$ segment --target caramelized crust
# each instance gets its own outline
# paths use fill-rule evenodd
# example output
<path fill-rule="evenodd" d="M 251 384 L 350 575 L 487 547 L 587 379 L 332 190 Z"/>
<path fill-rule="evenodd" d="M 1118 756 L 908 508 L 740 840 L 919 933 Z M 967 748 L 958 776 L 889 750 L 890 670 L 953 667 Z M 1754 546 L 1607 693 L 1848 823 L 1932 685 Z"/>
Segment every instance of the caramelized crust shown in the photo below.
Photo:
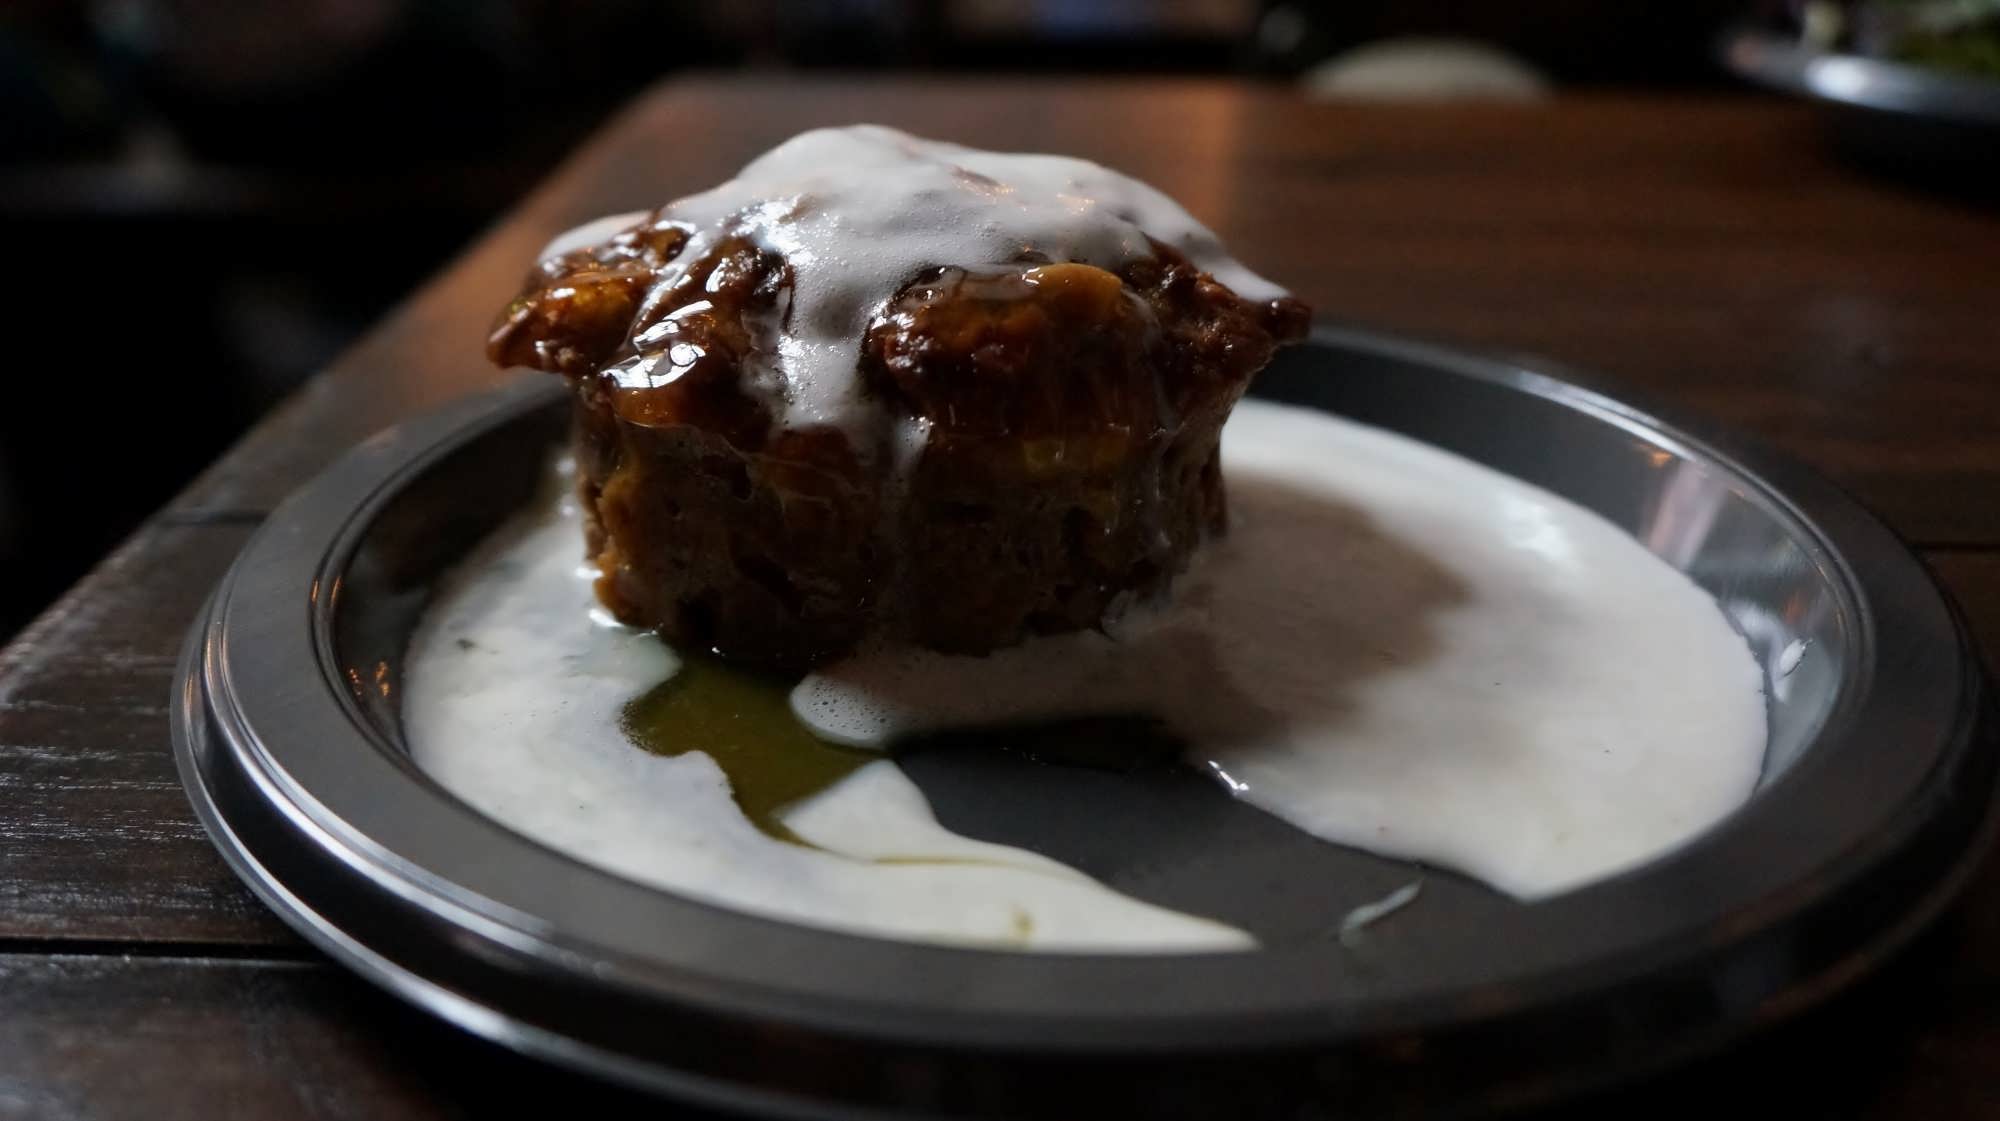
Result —
<path fill-rule="evenodd" d="M 580 483 L 603 603 L 627 623 L 656 628 L 671 641 L 766 665 L 796 669 L 844 653 L 871 636 L 978 654 L 1031 635 L 1099 626 L 1120 598 L 1161 595 L 1202 539 L 1225 524 L 1217 441 L 1229 410 L 1277 346 L 1303 336 L 1309 312 L 1295 300 L 1249 303 L 1165 246 L 1114 274 L 1085 264 L 1032 262 L 989 274 L 937 267 L 915 278 L 874 318 L 860 344 L 859 383 L 887 416 L 871 446 L 856 447 L 840 429 L 781 424 L 782 390 L 774 372 L 792 278 L 782 257 L 741 240 L 726 240 L 679 267 L 689 232 L 658 215 L 604 244 L 545 261 L 497 323 L 488 348 L 493 361 L 554 371 L 575 384 Z"/>

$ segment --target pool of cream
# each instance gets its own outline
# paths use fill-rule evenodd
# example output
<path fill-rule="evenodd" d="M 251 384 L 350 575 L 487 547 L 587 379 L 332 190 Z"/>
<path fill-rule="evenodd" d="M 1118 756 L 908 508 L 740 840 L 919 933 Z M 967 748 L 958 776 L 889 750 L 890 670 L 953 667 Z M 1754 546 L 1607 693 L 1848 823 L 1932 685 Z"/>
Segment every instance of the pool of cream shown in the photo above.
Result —
<path fill-rule="evenodd" d="M 1580 886 L 1658 856 L 1714 824 L 1748 799 L 1760 772 L 1766 728 L 1759 666 L 1712 599 L 1618 528 L 1557 496 L 1426 445 L 1308 410 L 1246 400 L 1224 430 L 1232 525 L 1179 584 L 1172 608 L 1132 611 L 1105 632 L 1041 639 L 980 659 L 880 649 L 826 667 L 793 689 L 791 708 L 817 735 L 839 743 L 886 748 L 897 737 L 941 728 L 1104 712 L 1155 714 L 1189 744 L 1189 759 L 1238 797 L 1325 840 L 1457 870 L 1527 902 Z M 739 812 L 722 769 L 698 749 L 669 757 L 636 749 L 620 722 L 627 704 L 675 674 L 679 659 L 653 636 L 617 627 L 594 608 L 571 500 L 554 496 L 497 533 L 448 578 L 410 645 L 404 705 L 406 736 L 417 764 L 470 804 L 533 839 L 640 882 L 780 919 L 889 937 L 1027 948 L 1149 951 L 1236 950 L 1256 945 L 1243 931 L 1130 898 L 1046 857 L 949 833 L 887 755 L 783 813 L 783 823 L 804 845 L 771 836 Z"/>

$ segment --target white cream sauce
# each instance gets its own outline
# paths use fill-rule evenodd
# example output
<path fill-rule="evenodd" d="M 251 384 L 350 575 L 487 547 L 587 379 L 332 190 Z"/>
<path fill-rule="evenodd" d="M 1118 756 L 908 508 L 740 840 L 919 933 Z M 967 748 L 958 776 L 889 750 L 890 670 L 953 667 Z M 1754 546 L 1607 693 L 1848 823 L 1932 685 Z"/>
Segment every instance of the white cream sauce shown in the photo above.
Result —
<path fill-rule="evenodd" d="M 754 827 L 736 806 L 724 773 L 706 753 L 658 756 L 635 747 L 620 726 L 625 705 L 674 674 L 679 660 L 655 636 L 611 624 L 596 608 L 589 568 L 579 565 L 580 527 L 574 500 L 564 495 L 529 512 L 478 548 L 444 584 L 409 646 L 403 707 L 406 736 L 414 761 L 455 795 L 523 835 L 603 869 L 657 887 L 780 919 L 889 937 L 1047 949 L 1229 950 L 1254 944 L 1235 928 L 1132 900 L 1059 863 L 1026 851 L 959 837 L 937 824 L 924 797 L 892 761 L 873 762 L 785 815 L 784 825 L 818 849 L 778 841 Z"/>
<path fill-rule="evenodd" d="M 737 236 L 783 255 L 794 273 L 786 329 L 778 334 L 777 352 L 744 370 L 745 388 L 765 394 L 784 424 L 840 426 L 859 450 L 876 446 L 873 430 L 885 417 L 860 391 L 857 372 L 860 345 L 870 320 L 909 282 L 929 267 L 995 269 L 1025 261 L 1080 262 L 1111 269 L 1154 255 L 1148 237 L 1175 248 L 1246 299 L 1263 302 L 1286 294 L 1229 256 L 1216 236 L 1165 195 L 1150 186 L 1086 160 L 1054 155 L 997 153 L 917 138 L 884 126 L 860 125 L 810 131 L 791 138 L 748 164 L 730 181 L 667 205 L 664 216 L 690 225 L 694 232 L 676 263 L 695 262 L 726 237 Z M 544 251 L 546 257 L 602 241 L 646 217 L 637 213 L 603 219 L 565 234 Z M 682 274 L 670 265 L 657 290 L 672 288 Z M 619 370 L 624 382 L 644 381 L 648 370 Z"/>
<path fill-rule="evenodd" d="M 1230 420 L 1222 440 L 1232 528 L 1176 586 L 1174 607 L 1091 633 L 1040 639 L 980 659 L 896 650 L 859 655 L 808 678 L 792 694 L 795 713 L 825 739 L 878 747 L 899 735 L 944 727 L 1105 712 L 1151 712 L 1190 741 L 1197 760 L 1239 797 L 1327 840 L 1461 870 L 1526 900 L 1570 889 L 1640 863 L 1700 833 L 1745 801 L 1758 778 L 1767 734 L 1759 665 L 1710 597 L 1615 526 L 1562 498 L 1431 447 L 1315 412 L 1246 400 Z"/>
<path fill-rule="evenodd" d="M 1575 887 L 1659 855 L 1716 822 L 1747 799 L 1758 775 L 1766 735 L 1759 672 L 1746 645 L 1705 594 L 1618 529 L 1558 497 L 1422 444 L 1316 413 L 1246 400 L 1224 430 L 1233 528 L 1182 582 L 1173 609 L 1123 620 L 1108 634 L 1044 639 L 983 659 L 880 653 L 859 656 L 808 679 L 794 692 L 794 710 L 824 736 L 877 745 L 901 732 L 1007 718 L 1141 709 L 1164 716 L 1192 741 L 1197 760 L 1249 802 L 1326 839 L 1461 870 L 1527 900 Z M 415 761 L 467 802 L 533 839 L 644 883 L 783 919 L 894 937 L 1044 948 L 1227 950 L 1253 945 L 1241 931 L 1137 902 L 1043 857 L 950 834 L 891 760 L 872 763 L 784 815 L 785 824 L 821 852 L 761 834 L 735 807 L 722 771 L 703 753 L 661 757 L 634 748 L 619 726 L 622 706 L 675 672 L 676 658 L 653 637 L 594 622 L 571 503 L 550 503 L 494 537 L 444 585 L 409 650 L 403 715 Z"/>

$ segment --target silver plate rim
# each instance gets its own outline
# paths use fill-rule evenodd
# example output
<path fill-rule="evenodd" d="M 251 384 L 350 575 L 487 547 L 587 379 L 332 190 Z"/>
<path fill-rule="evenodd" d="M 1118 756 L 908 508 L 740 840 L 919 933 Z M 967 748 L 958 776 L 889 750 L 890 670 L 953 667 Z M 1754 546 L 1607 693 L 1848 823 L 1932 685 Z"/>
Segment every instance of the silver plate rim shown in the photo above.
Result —
<path fill-rule="evenodd" d="M 382 848 L 326 828 L 325 809 L 287 777 L 247 722 L 230 680 L 226 640 L 232 591 L 259 554 L 254 541 L 190 636 L 174 698 L 175 757 L 195 808 L 233 868 L 285 919 L 338 960 L 443 1017 L 504 1044 L 619 1078 L 712 1100 L 830 1116 L 826 1105 L 709 1080 L 586 1043 L 443 985 L 373 949 L 292 891 L 233 827 L 227 799 L 217 799 L 217 767 L 226 767 L 250 782 L 308 846 L 362 876 L 376 890 L 426 910 L 440 929 L 472 933 L 511 962 L 565 976 L 585 966 L 596 982 L 617 986 L 631 981 L 609 956 L 568 944 L 535 915 L 442 891 L 436 877 Z M 1731 439 L 1719 440 L 1554 376 L 1547 363 L 1507 361 L 1356 330 L 1322 327 L 1314 336 L 1321 343 L 1447 367 L 1574 407 L 1752 479 L 1809 525 L 1817 525 L 1790 496 L 1804 492 L 1809 511 L 1834 511 L 1892 546 L 1892 563 L 1918 565 L 1870 515 L 1802 468 Z M 329 474 L 378 474 L 390 460 L 409 466 L 480 424 L 492 425 L 551 399 L 549 386 L 520 383 L 372 438 Z M 770 994 L 671 979 L 665 989 L 676 1002 L 861 1038 L 908 1039 L 911 1023 L 884 1021 L 884 1007 L 853 1009 L 804 1008 Z M 1790 978 L 1787 992 L 1821 994 L 1909 935 L 1950 898 L 1991 828 L 1991 814 L 1982 814 L 1977 835 L 1895 920 L 1860 939 L 1840 961 L 1819 964 L 1812 978 Z M 1955 645 L 1959 694 L 1949 733 L 1968 738 L 1985 709 L 1983 675 L 1969 658 L 1970 643 L 1950 607 L 1916 567 Z M 1186 1024 L 1157 1038 L 1108 1023 L 1038 1041 L 1063 1050 L 1172 1053 L 1185 1047 Z M 932 1017 L 931 1028 L 950 1027 L 941 1042 L 969 1048 L 1020 1046 L 1023 1030 L 1048 1027 L 1035 1021 L 944 1024 Z M 1411 1029 L 1435 1017 L 1431 1007 L 1319 1025 L 1319 1037 Z M 1238 1042 L 1247 1047 L 1300 1042 L 1298 1022 L 1276 1025 L 1260 1014 L 1261 1022 L 1198 1020 L 1208 1031 L 1223 1027 L 1248 1031 Z M 989 952 L 889 944 L 900 953 L 993 956 Z M 260 541 L 286 532 L 288 504 L 259 535 Z M 813 931 L 814 937 L 885 945 L 874 940 Z M 1850 558 L 1822 537 L 1833 562 L 1846 567 Z M 1576 993 L 1557 983 L 1542 995 L 1551 1001 Z M 1587 990 L 1590 978 L 1571 978 Z M 733 915 L 733 921 L 770 922 Z"/>

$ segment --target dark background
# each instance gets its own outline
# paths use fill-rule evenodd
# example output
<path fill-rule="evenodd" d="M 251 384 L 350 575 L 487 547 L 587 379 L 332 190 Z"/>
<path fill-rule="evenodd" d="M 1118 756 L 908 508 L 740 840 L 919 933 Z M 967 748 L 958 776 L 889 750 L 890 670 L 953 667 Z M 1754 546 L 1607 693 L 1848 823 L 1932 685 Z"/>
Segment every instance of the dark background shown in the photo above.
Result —
<path fill-rule="evenodd" d="M 679 71 L 729 68 L 1231 74 L 1284 83 L 1342 51 L 1389 36 L 1450 34 L 1496 45 L 1538 69 L 1559 88 L 1724 85 L 1709 44 L 1742 3 L 1523 0 L 1315 3 L 1262 0 L 1040 0 L 839 0 L 736 2 L 497 0 L 100 0 L 94 3 L 17 1 L 0 7 L 0 234 L 14 251 L 3 298 L 8 315 L 6 397 L 0 407 L 0 641 L 5 639 L 268 409 L 532 184 L 600 118 L 640 87 Z"/>

